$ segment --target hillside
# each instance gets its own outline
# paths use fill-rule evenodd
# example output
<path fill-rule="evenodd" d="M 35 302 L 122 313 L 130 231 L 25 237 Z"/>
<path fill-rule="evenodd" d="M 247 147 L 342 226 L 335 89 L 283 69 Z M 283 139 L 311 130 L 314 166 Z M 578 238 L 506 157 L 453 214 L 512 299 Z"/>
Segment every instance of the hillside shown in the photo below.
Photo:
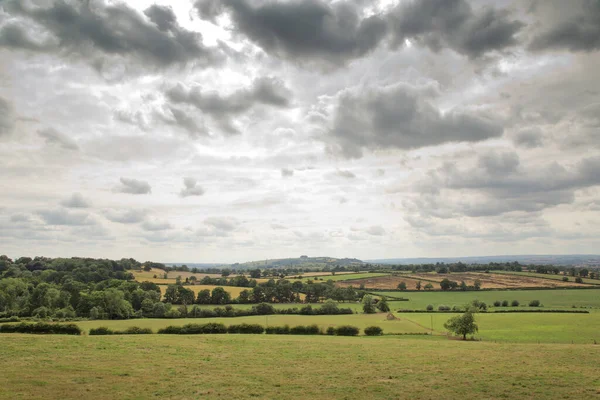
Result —
<path fill-rule="evenodd" d="M 350 266 L 358 266 L 363 264 L 363 261 L 353 258 L 314 257 L 302 256 L 297 258 L 271 259 L 231 264 L 231 267 L 236 269 L 267 268 L 295 267 L 308 268 L 319 268 L 341 266 L 349 267 Z"/>
<path fill-rule="evenodd" d="M 384 259 L 366 260 L 366 262 L 380 264 L 404 264 L 402 265 L 415 264 L 446 263 L 454 263 L 461 262 L 469 264 L 486 264 L 496 262 L 518 262 L 522 264 L 551 265 L 586 266 L 591 266 L 600 265 L 600 255 L 580 255 L 574 254 L 572 255 L 515 255 L 493 256 L 448 257 L 426 258 L 402 258 Z"/>

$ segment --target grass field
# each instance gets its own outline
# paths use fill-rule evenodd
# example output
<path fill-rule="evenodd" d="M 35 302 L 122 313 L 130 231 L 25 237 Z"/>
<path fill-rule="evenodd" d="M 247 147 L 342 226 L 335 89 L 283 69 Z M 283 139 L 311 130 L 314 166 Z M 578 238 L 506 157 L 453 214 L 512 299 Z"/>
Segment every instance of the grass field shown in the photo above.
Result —
<path fill-rule="evenodd" d="M 329 275 L 314 277 L 304 277 L 300 279 L 304 282 L 309 280 L 320 281 L 327 282 L 325 281 L 331 280 L 335 282 L 340 281 L 349 281 L 351 282 L 358 279 L 362 279 L 371 277 L 384 276 L 391 275 L 387 273 L 351 273 L 353 274 Z M 357 287 L 361 284 L 358 283 L 353 286 Z M 292 282 L 297 279 L 288 279 Z M 320 278 L 317 280 L 314 278 Z"/>
<path fill-rule="evenodd" d="M 494 273 L 501 274 L 521 276 L 534 277 L 542 279 L 548 279 L 562 281 L 564 275 L 546 274 L 541 274 L 534 272 L 528 272 L 506 271 L 494 271 Z M 582 282 L 588 284 L 596 285 L 600 285 L 600 280 L 596 279 L 582 278 Z M 575 282 L 575 277 L 567 276 L 570 282 Z"/>
<path fill-rule="evenodd" d="M 490 306 L 496 300 L 518 300 L 522 306 L 526 306 L 531 300 L 540 300 L 545 308 L 570 308 L 574 305 L 578 307 L 585 307 L 600 308 L 600 289 L 557 289 L 555 290 L 513 290 L 491 291 L 468 291 L 428 292 L 424 291 L 418 292 L 374 292 L 381 295 L 401 296 L 410 300 L 405 302 L 395 302 L 394 307 L 399 303 L 399 308 L 408 309 L 424 310 L 430 303 L 436 310 L 439 305 L 461 306 L 475 299 L 486 302 Z"/>
<path fill-rule="evenodd" d="M 18 335 L 3 335 L 0 364 L 6 366 L 0 376 L 0 399 L 63 399 L 67 398 L 122 399 L 168 398 L 173 399 L 211 398 L 232 399 L 271 399 L 294 398 L 327 399 L 436 399 L 462 398 L 511 399 L 551 398 L 574 399 L 597 398 L 600 393 L 600 377 L 597 363 L 600 358 L 600 346 L 588 345 L 499 344 L 495 343 L 413 339 L 408 337 L 358 338 L 335 337 L 244 335 L 168 335 L 80 337 Z"/>

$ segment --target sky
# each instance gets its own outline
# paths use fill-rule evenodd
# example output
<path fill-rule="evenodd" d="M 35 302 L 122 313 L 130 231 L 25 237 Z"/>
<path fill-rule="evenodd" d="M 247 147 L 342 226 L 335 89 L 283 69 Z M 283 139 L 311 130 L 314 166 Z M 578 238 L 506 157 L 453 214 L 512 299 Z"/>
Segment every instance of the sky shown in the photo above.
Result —
<path fill-rule="evenodd" d="M 522 254 L 599 253 L 600 235 L 600 0 L 491 1 L 445 0 L 402 1 L 252 0 L 147 1 L 71 0 L 1 0 L 0 5 L 0 254 L 19 256 L 130 258 L 167 262 L 237 262 L 308 255 L 367 259 Z"/>

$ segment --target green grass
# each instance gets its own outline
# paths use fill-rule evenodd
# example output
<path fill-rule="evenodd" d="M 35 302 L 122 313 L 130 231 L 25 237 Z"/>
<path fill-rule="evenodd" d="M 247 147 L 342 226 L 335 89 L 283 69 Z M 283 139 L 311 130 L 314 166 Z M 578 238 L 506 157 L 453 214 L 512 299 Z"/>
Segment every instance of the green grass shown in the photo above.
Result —
<path fill-rule="evenodd" d="M 573 399 L 596 398 L 600 391 L 600 379 L 597 362 L 600 357 L 600 346 L 576 345 L 503 344 L 442 340 L 419 340 L 403 337 L 387 337 L 379 338 L 359 337 L 240 335 L 148 335 L 141 337 L 96 337 L 90 336 L 74 337 L 19 335 L 3 335 L 0 364 L 7 366 L 0 375 L 0 399 L 89 399 L 136 399 L 159 398 L 182 399 L 202 398 L 239 399 L 274 399 L 297 398 L 322 399 L 456 399 L 460 398 L 513 399 L 552 398 Z"/>
<path fill-rule="evenodd" d="M 574 305 L 578 307 L 585 307 L 600 308 L 600 289 L 554 289 L 552 290 L 519 290 L 473 291 L 463 292 L 459 291 L 445 292 L 440 291 L 402 292 L 375 292 L 381 295 L 401 296 L 410 300 L 405 302 L 394 303 L 394 310 L 399 308 L 404 309 L 424 310 L 430 303 L 436 310 L 439 305 L 461 306 L 475 299 L 486 302 L 490 306 L 497 300 L 508 300 L 509 304 L 513 300 L 518 300 L 522 306 L 526 306 L 531 300 L 539 300 L 547 308 L 570 308 Z"/>

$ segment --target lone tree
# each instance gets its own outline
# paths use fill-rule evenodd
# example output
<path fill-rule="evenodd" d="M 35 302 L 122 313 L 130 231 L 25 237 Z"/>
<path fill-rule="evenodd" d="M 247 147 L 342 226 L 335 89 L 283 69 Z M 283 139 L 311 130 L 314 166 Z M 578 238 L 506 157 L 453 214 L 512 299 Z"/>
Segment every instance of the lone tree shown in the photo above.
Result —
<path fill-rule="evenodd" d="M 453 317 L 446 322 L 444 326 L 448 331 L 457 335 L 462 335 L 464 340 L 466 340 L 466 335 L 478 332 L 478 327 L 475 321 L 473 313 L 468 311 L 462 315 Z"/>
<path fill-rule="evenodd" d="M 373 303 L 373 297 L 369 295 L 365 295 L 362 300 L 363 306 L 363 312 L 367 314 L 369 314 L 376 313 L 376 309 Z"/>
<path fill-rule="evenodd" d="M 403 291 L 407 289 L 407 286 L 405 282 L 404 281 L 400 282 L 397 286 L 397 290 L 398 289 Z"/>
<path fill-rule="evenodd" d="M 377 307 L 380 311 L 385 312 L 389 312 L 390 310 L 390 308 L 385 297 L 384 297 L 377 303 Z"/>

